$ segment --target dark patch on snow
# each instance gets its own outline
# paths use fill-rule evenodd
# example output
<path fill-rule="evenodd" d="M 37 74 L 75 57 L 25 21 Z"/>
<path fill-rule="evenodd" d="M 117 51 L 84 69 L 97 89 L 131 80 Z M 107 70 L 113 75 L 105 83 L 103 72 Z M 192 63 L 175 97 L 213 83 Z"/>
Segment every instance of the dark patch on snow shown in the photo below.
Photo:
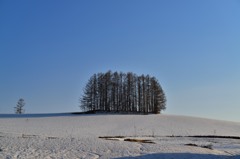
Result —
<path fill-rule="evenodd" d="M 184 144 L 187 146 L 191 146 L 204 148 L 212 150 L 213 149 L 211 144 L 205 145 L 198 145 L 190 143 L 188 144 Z"/>
<path fill-rule="evenodd" d="M 190 143 L 188 144 L 184 144 L 187 146 L 193 146 L 197 147 L 198 145 Z"/>
<path fill-rule="evenodd" d="M 59 139 L 56 137 L 47 137 L 47 139 Z"/>
<path fill-rule="evenodd" d="M 134 142 L 143 143 L 147 143 L 154 144 L 156 143 L 150 140 L 142 139 L 130 138 L 125 137 L 127 136 L 102 136 L 104 137 L 99 137 L 99 138 L 107 140 L 122 141 Z M 124 140 L 121 140 L 122 139 Z"/>
<path fill-rule="evenodd" d="M 128 139 L 124 139 L 124 141 L 134 142 L 143 143 L 147 143 L 154 144 L 156 143 L 150 140 L 140 139 L 134 139 L 126 138 Z"/>
<path fill-rule="evenodd" d="M 105 139 L 116 138 L 126 138 L 123 136 L 100 136 L 99 138 Z"/>
<path fill-rule="evenodd" d="M 24 138 L 33 138 L 38 136 L 36 135 L 32 135 L 22 134 L 23 135 L 20 137 Z"/>
<path fill-rule="evenodd" d="M 218 138 L 231 139 L 240 139 L 240 137 L 238 136 L 223 136 L 209 135 L 203 136 L 199 135 L 201 136 L 198 135 L 196 136 L 190 136 L 188 137 L 202 138 Z"/>
<path fill-rule="evenodd" d="M 177 138 L 181 137 L 185 137 L 200 138 L 214 138 L 229 139 L 240 139 L 240 137 L 238 136 L 224 136 L 210 135 L 202 135 L 188 136 L 175 136 L 171 135 L 173 136 L 166 136 L 169 137 L 173 137 L 171 138 L 176 137 Z"/>

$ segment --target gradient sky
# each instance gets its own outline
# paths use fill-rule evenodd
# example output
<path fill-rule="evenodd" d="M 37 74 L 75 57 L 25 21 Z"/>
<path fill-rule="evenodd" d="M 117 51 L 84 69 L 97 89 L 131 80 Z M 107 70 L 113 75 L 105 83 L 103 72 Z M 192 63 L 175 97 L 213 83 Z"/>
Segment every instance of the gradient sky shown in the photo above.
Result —
<path fill-rule="evenodd" d="M 240 122 L 240 1 L 229 0 L 188 0 L 145 0 L 73 1 L 48 0 L 36 1 L 28 0 L 16 1 L 0 0 L 0 113 L 14 113 L 14 108 L 19 98 L 24 98 L 26 103 L 25 108 L 27 113 L 43 113 L 80 111 L 78 100 L 87 81 L 92 74 L 109 70 L 126 72 L 130 71 L 139 74 L 149 74 L 157 78 L 165 91 L 167 98 L 167 108 L 164 114 L 171 114 L 203 117 L 236 121 Z"/>

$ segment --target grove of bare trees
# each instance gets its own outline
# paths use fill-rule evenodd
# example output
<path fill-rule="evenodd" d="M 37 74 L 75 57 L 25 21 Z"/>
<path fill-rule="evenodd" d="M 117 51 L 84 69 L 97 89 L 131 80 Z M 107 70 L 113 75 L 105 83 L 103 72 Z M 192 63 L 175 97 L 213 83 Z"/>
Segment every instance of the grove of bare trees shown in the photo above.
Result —
<path fill-rule="evenodd" d="M 126 73 L 122 73 L 107 71 L 109 72 L 95 74 L 90 78 L 85 87 L 84 92 L 80 100 L 80 108 L 85 111 L 95 111 L 116 112 L 139 113 L 147 114 L 149 113 L 153 113 L 157 114 L 166 109 L 166 98 L 163 90 L 156 78 L 148 75 L 144 75 L 138 76 L 135 74 L 130 72 Z"/>

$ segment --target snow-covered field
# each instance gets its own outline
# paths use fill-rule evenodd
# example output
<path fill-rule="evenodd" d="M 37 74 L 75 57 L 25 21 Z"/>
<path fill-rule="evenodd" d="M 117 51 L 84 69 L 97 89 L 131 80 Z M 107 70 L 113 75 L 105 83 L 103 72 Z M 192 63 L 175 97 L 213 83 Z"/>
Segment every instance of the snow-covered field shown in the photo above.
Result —
<path fill-rule="evenodd" d="M 108 115 L 104 114 L 88 115 L 53 114 L 48 114 L 44 115 L 26 115 L 21 117 L 12 115 L 0 115 L 0 159 L 33 159 L 37 158 L 42 159 L 67 159 L 86 158 L 90 159 L 99 158 L 103 159 L 107 158 L 124 159 L 128 158 L 133 159 L 138 158 L 143 159 L 156 158 L 171 159 L 175 158 L 180 159 L 191 158 L 214 159 L 222 158 L 233 159 L 240 158 L 240 139 L 216 138 L 206 138 L 188 137 L 186 136 L 201 135 L 228 136 L 240 136 L 240 123 L 181 116 L 167 115 Z M 153 143 L 143 143 L 142 140 L 149 140 Z M 123 141 L 129 139 L 140 142 Z"/>

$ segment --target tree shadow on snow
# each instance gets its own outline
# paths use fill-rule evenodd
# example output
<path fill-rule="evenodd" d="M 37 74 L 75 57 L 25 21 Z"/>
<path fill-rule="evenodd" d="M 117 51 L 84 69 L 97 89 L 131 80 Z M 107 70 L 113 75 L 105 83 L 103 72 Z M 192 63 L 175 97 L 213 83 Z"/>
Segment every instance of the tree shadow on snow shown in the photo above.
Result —
<path fill-rule="evenodd" d="M 202 154 L 186 153 L 156 153 L 154 154 L 148 154 L 140 156 L 129 157 L 125 157 L 115 158 L 116 159 L 227 159 L 225 158 L 234 159 L 240 159 L 240 155 L 232 156 L 220 155 L 206 154 Z"/>

